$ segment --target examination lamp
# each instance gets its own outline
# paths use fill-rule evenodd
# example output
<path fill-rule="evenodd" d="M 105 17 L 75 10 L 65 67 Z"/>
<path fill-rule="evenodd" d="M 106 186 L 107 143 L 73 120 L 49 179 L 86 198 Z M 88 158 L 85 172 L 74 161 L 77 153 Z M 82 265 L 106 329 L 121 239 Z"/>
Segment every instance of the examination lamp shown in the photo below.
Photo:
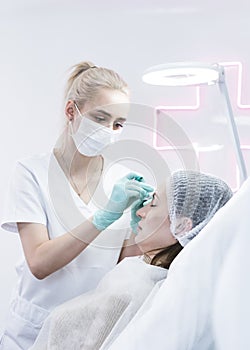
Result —
<path fill-rule="evenodd" d="M 226 84 L 225 77 L 224 67 L 218 64 L 208 64 L 197 62 L 178 62 L 176 63 L 169 63 L 155 66 L 146 70 L 143 75 L 142 80 L 146 83 L 154 85 L 175 86 L 189 86 L 210 85 L 218 83 L 220 91 L 224 98 L 227 106 L 229 124 L 233 139 L 239 170 L 241 184 L 247 177 L 247 173 L 245 164 L 240 145 L 240 142 L 234 117 Z"/>

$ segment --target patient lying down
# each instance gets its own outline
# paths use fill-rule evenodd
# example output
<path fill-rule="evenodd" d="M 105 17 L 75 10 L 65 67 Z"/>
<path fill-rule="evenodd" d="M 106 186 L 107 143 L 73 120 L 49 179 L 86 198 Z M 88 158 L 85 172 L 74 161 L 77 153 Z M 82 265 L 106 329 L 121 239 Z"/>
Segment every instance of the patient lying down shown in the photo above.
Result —
<path fill-rule="evenodd" d="M 142 256 L 125 258 L 101 280 L 96 289 L 71 300 L 57 307 L 46 320 L 35 343 L 30 350 L 38 350 L 47 349 L 52 350 L 80 349 L 93 350 L 106 348 L 107 344 L 111 344 L 126 326 L 136 313 L 152 290 L 157 290 L 166 277 L 168 269 L 171 263 L 185 245 L 195 237 L 210 220 L 214 215 L 232 196 L 232 192 L 225 182 L 213 176 L 193 171 L 177 171 L 172 174 L 153 196 L 153 200 L 148 203 L 139 203 L 136 207 L 132 207 L 131 212 L 133 222 L 137 222 L 137 228 L 133 224 L 133 229 L 137 231 L 135 241 L 143 253 Z"/>

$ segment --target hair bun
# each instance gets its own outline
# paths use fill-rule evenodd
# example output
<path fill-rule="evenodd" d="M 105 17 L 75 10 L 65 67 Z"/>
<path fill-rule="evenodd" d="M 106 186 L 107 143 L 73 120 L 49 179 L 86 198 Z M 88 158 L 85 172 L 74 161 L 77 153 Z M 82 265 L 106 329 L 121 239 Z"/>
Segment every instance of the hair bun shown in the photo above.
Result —
<path fill-rule="evenodd" d="M 96 67 L 93 62 L 88 61 L 84 61 L 77 64 L 72 67 L 73 70 L 71 74 L 69 79 L 70 81 L 74 81 L 79 75 L 91 68 L 96 68 Z"/>

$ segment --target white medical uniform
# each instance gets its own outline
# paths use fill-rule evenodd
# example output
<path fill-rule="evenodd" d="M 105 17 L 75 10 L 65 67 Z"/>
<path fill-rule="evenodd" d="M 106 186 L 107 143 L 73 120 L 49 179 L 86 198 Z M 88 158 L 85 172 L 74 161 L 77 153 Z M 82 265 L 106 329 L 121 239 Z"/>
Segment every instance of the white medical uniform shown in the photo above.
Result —
<path fill-rule="evenodd" d="M 95 288 L 100 279 L 117 263 L 124 240 L 129 237 L 129 210 L 124 216 L 105 230 L 77 257 L 64 267 L 42 280 L 39 280 L 32 275 L 24 258 L 16 267 L 18 280 L 11 303 L 5 331 L 0 344 L 0 350 L 26 350 L 33 344 L 42 325 L 51 310 L 60 304 L 83 293 Z M 109 194 L 115 181 L 129 172 L 126 168 L 118 165 L 109 166 L 108 160 L 104 160 L 103 176 L 90 202 L 86 205 L 73 190 L 58 163 L 53 153 L 30 157 L 18 162 L 15 171 L 13 179 L 11 183 L 7 206 L 2 228 L 14 232 L 18 232 L 16 222 L 40 223 L 46 226 L 51 240 L 67 232 L 72 228 L 77 226 L 87 218 L 92 216 L 95 210 L 103 205 L 104 194 Z M 101 190 L 105 187 L 105 193 Z"/>

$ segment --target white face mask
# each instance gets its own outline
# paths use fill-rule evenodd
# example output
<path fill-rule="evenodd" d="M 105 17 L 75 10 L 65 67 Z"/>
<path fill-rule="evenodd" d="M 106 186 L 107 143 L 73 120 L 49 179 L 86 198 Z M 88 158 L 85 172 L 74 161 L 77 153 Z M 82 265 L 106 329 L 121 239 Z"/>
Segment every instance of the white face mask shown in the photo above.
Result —
<path fill-rule="evenodd" d="M 72 124 L 70 121 L 70 128 L 72 137 L 76 147 L 80 153 L 84 155 L 89 157 L 93 156 L 100 155 L 105 147 L 112 143 L 116 141 L 121 133 L 122 130 L 112 130 L 109 128 L 101 125 L 91 120 L 86 117 L 82 116 L 76 104 L 75 106 L 81 118 L 80 124 L 76 132 L 74 133 L 72 128 Z"/>

